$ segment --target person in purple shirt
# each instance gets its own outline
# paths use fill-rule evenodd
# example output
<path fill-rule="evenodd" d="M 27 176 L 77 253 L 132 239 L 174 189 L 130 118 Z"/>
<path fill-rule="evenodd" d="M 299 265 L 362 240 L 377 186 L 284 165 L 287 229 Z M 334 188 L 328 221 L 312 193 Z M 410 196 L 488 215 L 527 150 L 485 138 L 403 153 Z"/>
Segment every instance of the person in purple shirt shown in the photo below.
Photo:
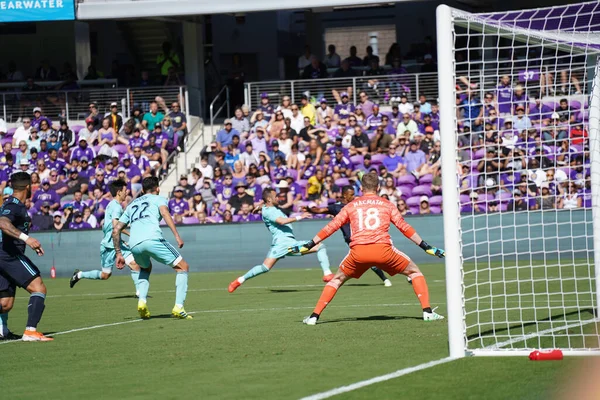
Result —
<path fill-rule="evenodd" d="M 335 157 L 335 152 L 338 150 L 342 151 L 344 157 L 349 157 L 349 153 L 348 149 L 347 149 L 342 146 L 342 142 L 343 138 L 341 136 L 337 136 L 335 139 L 334 145 L 329 147 L 326 152 L 332 157 Z"/>
<path fill-rule="evenodd" d="M 498 106 L 498 111 L 500 115 L 512 115 L 512 111 L 513 89 L 511 85 L 510 79 L 511 78 L 507 75 L 502 76 L 499 84 L 496 89 L 496 96 L 495 101 Z"/>
<path fill-rule="evenodd" d="M 270 104 L 269 99 L 268 93 L 264 92 L 260 95 L 261 100 L 261 104 L 258 107 L 259 110 L 261 110 L 264 116 L 264 120 L 266 121 L 270 121 L 274 113 L 274 109 L 273 105 Z"/>
<path fill-rule="evenodd" d="M 40 107 L 35 107 L 33 110 L 34 116 L 35 117 L 31 119 L 31 126 L 34 127 L 39 130 L 40 125 L 42 121 L 46 121 L 48 123 L 48 127 L 52 127 L 52 121 L 47 117 L 42 115 L 42 111 Z"/>
<path fill-rule="evenodd" d="M 89 179 L 93 177 L 95 173 L 95 168 L 90 165 L 89 161 L 87 156 L 82 156 L 80 160 L 80 163 L 79 176 L 83 177 L 89 180 Z"/>
<path fill-rule="evenodd" d="M 140 180 L 141 176 L 141 172 L 138 167 L 134 164 L 131 163 L 131 159 L 129 156 L 125 155 L 122 162 L 127 176 L 133 183 L 135 183 Z"/>
<path fill-rule="evenodd" d="M 373 104 L 372 110 L 372 114 L 367 117 L 365 127 L 366 125 L 366 129 L 370 131 L 375 129 L 381 125 L 383 116 L 380 112 L 379 109 L 379 105 L 377 104 Z"/>
<path fill-rule="evenodd" d="M 69 229 L 74 230 L 88 229 L 92 229 L 91 225 L 86 222 L 83 221 L 82 213 L 76 210 L 73 215 L 73 220 L 69 225 Z"/>
<path fill-rule="evenodd" d="M 277 157 L 276 155 L 274 162 L 273 175 L 276 182 L 278 182 L 282 179 L 284 179 L 287 174 L 287 168 L 284 164 L 283 159 L 284 158 L 279 155 Z"/>
<path fill-rule="evenodd" d="M 107 197 L 106 197 L 104 192 L 100 188 L 96 188 L 91 191 L 92 195 L 88 201 L 89 206 L 93 214 L 97 219 L 99 221 L 103 219 L 105 212 L 106 207 L 107 207 L 111 200 Z"/>
<path fill-rule="evenodd" d="M 414 174 L 418 174 L 418 172 L 421 168 L 426 162 L 426 157 L 424 152 L 419 149 L 419 144 L 415 141 L 411 141 L 410 144 L 409 151 L 405 154 L 404 158 L 406 165 L 406 170 Z"/>
<path fill-rule="evenodd" d="M 334 169 L 334 174 L 338 174 L 342 177 L 347 177 L 351 175 L 353 169 L 353 165 L 351 161 L 343 155 L 342 151 L 338 150 L 335 153 L 335 157 L 332 162 Z"/>
<path fill-rule="evenodd" d="M 65 168 L 67 164 L 64 160 L 57 157 L 58 154 L 56 149 L 50 149 L 48 153 L 48 160 L 46 160 L 46 167 L 49 169 L 58 171 L 60 175 L 66 175 L 66 170 Z"/>
<path fill-rule="evenodd" d="M 47 141 L 44 139 L 43 138 L 40 142 L 40 148 L 38 151 L 38 158 L 46 160 L 48 159 L 48 150 Z"/>
<path fill-rule="evenodd" d="M 529 107 L 529 100 L 526 93 L 525 89 L 521 85 L 517 85 L 514 89 L 512 95 L 512 108 L 513 114 L 517 107 L 522 106 L 527 111 Z"/>
<path fill-rule="evenodd" d="M 252 222 L 257 221 L 259 220 L 259 216 L 254 214 L 251 214 L 251 207 L 246 203 L 242 203 L 238 215 L 238 221 L 241 222 Z"/>
<path fill-rule="evenodd" d="M 226 119 L 224 125 L 224 129 L 217 132 L 216 138 L 217 146 L 218 150 L 222 151 L 226 150 L 228 145 L 232 143 L 232 137 L 235 135 L 239 136 L 240 134 L 238 131 L 232 128 L 232 123 L 230 119 Z"/>
<path fill-rule="evenodd" d="M 154 134 L 157 146 L 165 150 L 168 144 L 169 138 L 167 133 L 163 132 L 161 123 L 158 123 L 155 125 Z"/>
<path fill-rule="evenodd" d="M 108 187 L 107 183 L 105 179 L 105 173 L 103 169 L 97 167 L 94 177 L 90 179 L 89 186 L 89 195 L 91 198 L 95 189 L 100 189 L 105 196 L 108 192 Z"/>
<path fill-rule="evenodd" d="M 115 164 L 108 162 L 104 168 L 105 172 L 105 179 L 107 183 L 107 184 L 117 179 L 118 172 L 116 168 L 115 169 L 114 165 Z"/>
<path fill-rule="evenodd" d="M 359 104 L 362 108 L 363 112 L 367 118 L 373 113 L 373 108 L 374 104 L 373 102 L 369 100 L 369 96 L 366 94 L 367 93 L 363 91 L 359 93 L 360 104 Z"/>
<path fill-rule="evenodd" d="M 309 154 L 308 153 L 305 160 L 304 165 L 300 170 L 299 175 L 300 179 L 308 179 L 313 176 L 316 172 L 316 167 L 313 163 L 313 156 Z"/>
<path fill-rule="evenodd" d="M 174 197 L 170 199 L 168 203 L 168 207 L 169 211 L 172 216 L 179 215 L 184 217 L 190 215 L 189 203 L 183 198 L 184 191 L 183 187 L 177 186 L 174 190 L 173 195 Z"/>
<path fill-rule="evenodd" d="M 246 191 L 249 195 L 253 196 L 255 204 L 260 203 L 262 199 L 262 191 L 263 193 L 262 187 L 260 184 L 256 183 L 256 178 L 252 173 L 251 175 L 250 173 L 246 175 L 246 181 L 247 187 Z"/>
<path fill-rule="evenodd" d="M 388 154 L 386 156 L 383 160 L 382 163 L 386 168 L 393 176 L 398 177 L 398 173 L 400 169 L 402 164 L 404 164 L 404 161 L 402 157 L 396 154 L 397 146 L 393 144 L 391 144 L 388 150 Z"/>
<path fill-rule="evenodd" d="M 256 129 L 256 136 L 254 137 L 250 140 L 253 146 L 253 150 L 258 154 L 259 154 L 263 152 L 267 153 L 268 149 L 267 148 L 267 143 L 265 137 L 265 131 L 264 127 L 260 127 Z"/>
<path fill-rule="evenodd" d="M 552 115 L 554 111 L 552 108 L 542 103 L 540 94 L 535 94 L 535 103 L 532 105 L 530 105 L 529 113 L 528 115 L 532 123 L 537 124 L 541 124 L 546 126 L 550 123 Z"/>
<path fill-rule="evenodd" d="M 141 137 L 141 133 L 139 128 L 135 128 L 132 136 L 129 140 L 128 149 L 132 154 L 134 147 L 138 147 L 142 148 L 145 142 L 144 138 Z"/>
<path fill-rule="evenodd" d="M 233 182 L 232 175 L 228 174 L 225 177 L 222 184 L 216 186 L 216 190 L 218 199 L 221 204 L 226 203 L 235 193 Z"/>
<path fill-rule="evenodd" d="M 132 164 L 136 166 L 140 170 L 143 177 L 149 176 L 151 173 L 151 167 L 148 158 L 142 154 L 142 148 L 136 147 L 133 152 L 133 157 L 130 157 Z"/>
<path fill-rule="evenodd" d="M 390 122 L 390 117 L 386 115 L 383 115 L 382 118 L 381 126 L 383 129 L 385 134 L 396 136 L 396 130 L 392 125 Z"/>
<path fill-rule="evenodd" d="M 73 197 L 73 201 L 71 204 L 73 208 L 74 211 L 78 211 L 82 213 L 83 213 L 84 208 L 88 205 L 83 201 L 82 195 L 82 191 L 78 190 L 74 193 Z"/>
<path fill-rule="evenodd" d="M 50 203 L 50 209 L 54 211 L 58 209 L 60 205 L 60 198 L 56 192 L 50 189 L 50 183 L 48 179 L 43 179 L 41 187 L 33 194 L 32 200 L 36 209 L 40 209 L 43 202 L 47 202 Z"/>
<path fill-rule="evenodd" d="M 334 117 L 335 121 L 345 120 L 348 119 L 351 114 L 354 113 L 355 109 L 354 105 L 349 102 L 349 98 L 348 93 L 342 92 L 340 96 L 342 103 L 336 105 L 334 111 Z"/>

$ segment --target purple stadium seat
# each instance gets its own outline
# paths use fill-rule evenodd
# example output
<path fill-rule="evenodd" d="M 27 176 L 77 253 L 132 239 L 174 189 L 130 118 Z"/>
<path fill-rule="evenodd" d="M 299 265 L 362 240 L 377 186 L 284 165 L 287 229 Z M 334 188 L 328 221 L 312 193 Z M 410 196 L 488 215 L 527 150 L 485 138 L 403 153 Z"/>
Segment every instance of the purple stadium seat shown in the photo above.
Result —
<path fill-rule="evenodd" d="M 420 197 L 421 196 L 412 196 L 406 200 L 406 204 L 410 207 L 415 207 L 413 206 L 419 207 L 420 203 L 419 201 Z"/>
<path fill-rule="evenodd" d="M 218 223 L 222 222 L 222 218 L 219 216 L 213 216 L 211 217 L 207 217 L 206 220 L 207 222 L 214 223 Z"/>
<path fill-rule="evenodd" d="M 543 104 L 547 106 L 553 110 L 556 110 L 558 107 L 559 105 L 560 104 L 554 101 L 544 101 Z"/>
<path fill-rule="evenodd" d="M 375 164 L 382 164 L 387 155 L 383 154 L 375 154 L 373 155 L 372 156 L 372 163 Z"/>
<path fill-rule="evenodd" d="M 184 217 L 183 220 L 183 224 L 198 224 L 199 222 L 199 220 L 195 217 L 191 216 L 193 217 Z M 235 217 L 234 215 L 234 219 L 235 221 Z"/>
<path fill-rule="evenodd" d="M 238 215 L 233 215 L 232 218 L 233 222 L 239 222 L 240 218 L 240 216 Z"/>
<path fill-rule="evenodd" d="M 102 146 L 93 146 L 93 149 L 96 154 L 98 154 L 98 152 L 101 147 Z"/>
<path fill-rule="evenodd" d="M 441 207 L 437 206 L 431 206 L 430 204 L 430 209 L 432 214 L 440 214 L 441 212 Z"/>
<path fill-rule="evenodd" d="M 367 137 L 368 135 L 369 140 L 372 140 L 376 133 L 377 132 L 371 131 L 373 132 L 367 132 Z"/>
<path fill-rule="evenodd" d="M 406 200 L 408 198 L 412 196 L 413 188 L 413 186 L 411 185 L 400 185 L 402 186 L 398 186 L 398 187 L 402 193 L 402 197 Z"/>
<path fill-rule="evenodd" d="M 71 127 L 71 129 L 75 135 L 78 135 L 79 131 L 83 129 L 85 127 L 81 125 L 75 125 Z"/>
<path fill-rule="evenodd" d="M 14 148 L 11 150 L 11 154 L 14 156 L 12 157 L 15 157 L 19 150 L 17 149 L 19 148 Z M 15 161 L 15 166 L 16 164 L 16 159 Z M 4 144 L 3 142 L 2 144 Z"/>
<path fill-rule="evenodd" d="M 292 177 L 295 182 L 298 178 L 298 171 L 294 169 L 288 169 L 288 175 Z"/>
<path fill-rule="evenodd" d="M 350 161 L 352 162 L 354 166 L 361 165 L 362 165 L 364 161 L 364 157 L 361 155 L 350 156 Z"/>
<path fill-rule="evenodd" d="M 336 199 L 332 198 L 328 198 L 327 203 L 327 204 L 331 204 L 336 202 Z"/>
<path fill-rule="evenodd" d="M 478 150 L 473 155 L 473 159 L 476 160 L 483 158 L 485 155 L 485 150 L 486 149 L 482 148 Z"/>
<path fill-rule="evenodd" d="M 510 193 L 502 192 L 503 193 L 499 193 L 498 198 L 499 199 L 501 203 L 507 203 L 512 199 L 512 195 Z"/>
<path fill-rule="evenodd" d="M 432 193 L 430 185 L 422 185 L 414 187 L 412 192 L 412 196 L 421 196 L 423 195 L 431 197 Z"/>
<path fill-rule="evenodd" d="M 433 196 L 429 199 L 430 203 L 430 206 L 438 206 L 442 204 L 443 197 L 439 195 L 435 195 L 437 196 Z"/>
<path fill-rule="evenodd" d="M 507 203 L 500 203 L 499 208 L 500 211 L 503 212 L 507 211 L 508 205 Z"/>
<path fill-rule="evenodd" d="M 6 137 L 0 140 L 0 141 L 3 147 L 6 143 L 12 143 L 12 138 L 10 137 Z"/>
<path fill-rule="evenodd" d="M 409 175 L 402 176 L 397 179 L 397 185 L 409 185 L 414 186 L 416 183 L 416 178 L 411 174 L 407 174 Z"/>
<path fill-rule="evenodd" d="M 16 133 L 17 128 L 11 128 L 7 130 L 6 135 L 7 137 L 11 137 L 14 136 L 15 131 Z"/>
<path fill-rule="evenodd" d="M 307 186 L 308 180 L 304 179 L 300 179 L 296 182 L 300 187 L 304 192 L 304 190 Z"/>
<path fill-rule="evenodd" d="M 350 183 L 348 178 L 339 178 L 335 180 L 335 185 L 336 185 L 341 188 L 341 187 L 349 185 L 349 183 Z"/>
<path fill-rule="evenodd" d="M 128 150 L 126 145 L 122 144 L 116 144 L 114 147 L 115 150 L 121 155 L 122 155 L 126 154 Z"/>
<path fill-rule="evenodd" d="M 470 199 L 469 195 L 463 194 L 461 194 L 460 197 L 460 204 L 466 204 L 470 203 Z"/>
<path fill-rule="evenodd" d="M 433 180 L 433 175 L 431 174 L 426 174 L 428 175 L 421 176 L 419 179 L 419 184 L 431 184 Z"/>
<path fill-rule="evenodd" d="M 419 206 L 413 206 L 409 207 L 409 208 L 412 215 L 419 215 L 419 210 L 420 210 Z"/>
<path fill-rule="evenodd" d="M 494 200 L 494 196 L 486 193 L 484 194 L 480 194 L 479 197 L 479 201 L 482 202 L 486 202 Z"/>
<path fill-rule="evenodd" d="M 570 108 L 575 111 L 581 110 L 582 106 L 581 102 L 576 100 L 571 100 L 569 103 Z"/>

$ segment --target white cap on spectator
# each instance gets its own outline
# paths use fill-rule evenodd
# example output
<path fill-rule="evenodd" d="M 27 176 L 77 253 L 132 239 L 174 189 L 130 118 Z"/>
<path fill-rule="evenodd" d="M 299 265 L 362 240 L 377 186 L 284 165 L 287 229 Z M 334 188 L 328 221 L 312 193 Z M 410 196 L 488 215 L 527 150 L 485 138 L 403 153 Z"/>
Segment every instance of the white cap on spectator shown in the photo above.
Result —
<path fill-rule="evenodd" d="M 110 105 L 110 107 L 118 107 L 118 103 L 116 102 L 112 102 Z"/>
<path fill-rule="evenodd" d="M 488 178 L 485 182 L 485 183 L 487 187 L 491 187 L 494 186 L 495 182 L 494 179 L 490 178 Z"/>
<path fill-rule="evenodd" d="M 568 177 L 566 173 L 562 170 L 560 169 L 556 169 L 555 172 L 555 180 L 560 183 L 567 181 Z"/>
<path fill-rule="evenodd" d="M 21 159 L 20 164 L 21 165 L 29 165 L 29 161 L 25 158 L 22 158 L 24 159 Z"/>
<path fill-rule="evenodd" d="M 553 112 L 551 116 L 551 119 L 560 119 L 560 117 L 558 113 L 554 112 Z"/>
<path fill-rule="evenodd" d="M 430 203 L 429 202 L 429 198 L 425 195 L 424 195 L 420 197 L 419 202 L 419 203 L 424 202 Z"/>
<path fill-rule="evenodd" d="M 275 185 L 275 187 L 280 188 L 288 188 L 289 186 L 288 182 L 285 180 L 281 180 L 280 182 Z"/>
<path fill-rule="evenodd" d="M 231 119 L 227 119 L 224 121 L 224 125 L 231 124 L 232 124 L 232 123 Z"/>
<path fill-rule="evenodd" d="M 36 107 L 33 109 L 33 113 L 37 112 L 41 112 L 42 111 L 40 107 Z"/>
<path fill-rule="evenodd" d="M 56 211 L 53 213 L 53 217 L 60 216 L 58 217 L 62 217 L 63 213 L 62 215 L 62 212 L 58 211 Z"/>
<path fill-rule="evenodd" d="M 473 199 L 478 199 L 479 196 L 477 192 L 471 192 L 469 195 L 470 198 Z"/>

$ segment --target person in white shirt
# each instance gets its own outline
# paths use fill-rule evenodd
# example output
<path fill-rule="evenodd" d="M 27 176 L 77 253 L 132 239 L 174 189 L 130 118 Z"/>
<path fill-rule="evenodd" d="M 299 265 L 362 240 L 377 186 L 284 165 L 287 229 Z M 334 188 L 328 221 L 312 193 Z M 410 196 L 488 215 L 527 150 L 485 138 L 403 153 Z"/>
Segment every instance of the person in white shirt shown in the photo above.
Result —
<path fill-rule="evenodd" d="M 247 140 L 245 148 L 245 152 L 244 152 L 239 155 L 239 159 L 243 164 L 247 171 L 248 167 L 252 164 L 258 165 L 260 161 L 258 155 L 255 151 L 254 153 L 252 142 L 248 141 Z"/>
<path fill-rule="evenodd" d="M 12 143 L 13 147 L 17 147 L 17 144 L 21 141 L 25 141 L 29 140 L 30 136 L 31 126 L 31 120 L 28 116 L 22 119 L 22 126 L 18 127 L 13 136 L 13 141 Z"/>
<path fill-rule="evenodd" d="M 299 57 L 298 59 L 298 63 L 297 65 L 299 70 L 302 70 L 307 66 L 311 64 L 311 59 L 313 56 L 311 53 L 310 46 L 306 45 L 305 47 L 304 54 Z"/>
<path fill-rule="evenodd" d="M 406 95 L 402 95 L 400 103 L 398 105 L 399 112 L 403 114 L 411 114 L 414 112 L 414 108 L 412 103 L 409 103 Z"/>
<path fill-rule="evenodd" d="M 291 128 L 297 132 L 298 134 L 304 127 L 304 116 L 299 112 L 299 108 L 298 105 L 294 104 L 291 107 L 292 114 L 290 118 L 291 120 Z"/>
<path fill-rule="evenodd" d="M 324 59 L 324 63 L 327 67 L 328 68 L 339 68 L 341 64 L 341 60 L 340 56 L 336 53 L 336 48 L 334 44 L 328 46 L 328 53 L 325 57 Z"/>
<path fill-rule="evenodd" d="M 214 175 L 214 171 L 213 167 L 209 164 L 207 156 L 203 156 L 201 159 L 200 166 L 197 168 L 201 171 L 202 177 L 212 179 Z M 203 184 L 203 180 L 199 178 L 200 186 Z M 198 186 L 197 184 L 197 188 L 198 190 Z"/>
<path fill-rule="evenodd" d="M 7 132 L 7 126 L 5 121 L 1 118 L 0 119 L 0 135 L 4 136 Z"/>

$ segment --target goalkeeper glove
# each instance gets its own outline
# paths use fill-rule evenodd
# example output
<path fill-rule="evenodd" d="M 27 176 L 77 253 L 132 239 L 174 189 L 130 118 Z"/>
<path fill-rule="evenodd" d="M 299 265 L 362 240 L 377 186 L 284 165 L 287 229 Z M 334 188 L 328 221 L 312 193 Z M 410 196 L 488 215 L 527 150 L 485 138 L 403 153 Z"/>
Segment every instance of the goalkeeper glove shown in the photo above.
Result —
<path fill-rule="evenodd" d="M 288 248 L 288 252 L 295 254 L 305 254 L 311 250 L 316 245 L 313 240 L 310 240 L 310 241 L 300 246 L 296 246 L 290 247 Z"/>
<path fill-rule="evenodd" d="M 428 254 L 432 256 L 435 256 L 439 258 L 444 258 L 445 256 L 445 252 L 443 249 L 439 249 L 435 247 L 433 247 L 424 241 L 423 240 L 419 246 L 420 247 Z"/>

